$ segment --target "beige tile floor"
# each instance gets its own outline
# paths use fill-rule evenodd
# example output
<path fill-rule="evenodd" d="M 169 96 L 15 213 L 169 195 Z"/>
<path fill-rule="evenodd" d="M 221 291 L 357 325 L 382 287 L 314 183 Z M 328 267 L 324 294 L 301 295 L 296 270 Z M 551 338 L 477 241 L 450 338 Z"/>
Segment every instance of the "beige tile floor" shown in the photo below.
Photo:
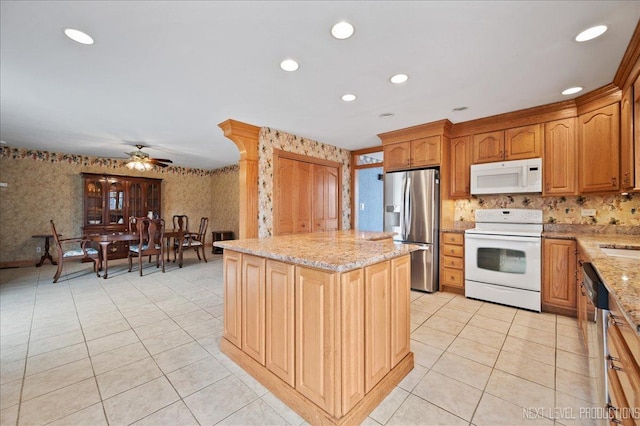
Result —
<path fill-rule="evenodd" d="M 86 264 L 71 263 L 58 283 L 52 284 L 53 266 L 0 270 L 0 424 L 5 425 L 128 425 L 259 425 L 303 425 L 303 420 L 219 351 L 218 341 L 222 328 L 222 264 L 220 255 L 206 263 L 186 254 L 184 269 L 170 263 L 164 275 L 152 265 L 146 267 L 142 278 L 135 272 L 127 273 L 124 261 L 111 262 L 109 280 L 97 279 Z M 574 319 L 547 314 L 539 314 L 442 293 L 428 294 L 413 292 L 412 297 L 412 350 L 415 355 L 415 368 L 371 414 L 364 424 L 415 425 L 501 425 L 581 425 L 594 423 L 581 415 L 581 407 L 591 407 L 593 380 Z"/>

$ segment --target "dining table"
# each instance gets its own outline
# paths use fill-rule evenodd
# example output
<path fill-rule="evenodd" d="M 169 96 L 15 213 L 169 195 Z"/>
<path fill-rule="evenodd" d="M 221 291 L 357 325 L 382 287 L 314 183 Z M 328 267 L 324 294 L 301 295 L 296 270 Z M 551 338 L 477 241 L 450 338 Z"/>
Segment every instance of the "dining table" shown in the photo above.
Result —
<path fill-rule="evenodd" d="M 95 234 L 86 235 L 88 239 L 99 244 L 101 252 L 99 269 L 103 271 L 102 278 L 107 279 L 108 277 L 108 246 L 115 242 L 124 241 L 135 242 L 139 241 L 139 236 L 137 233 L 123 232 L 113 232 L 115 233 Z M 163 237 L 166 243 L 166 251 L 167 261 L 169 261 L 169 250 L 171 238 L 181 242 L 187 231 L 179 229 L 165 229 Z M 182 243 L 178 245 L 178 256 L 179 267 L 181 268 L 183 264 Z M 99 271 L 97 276 L 100 276 Z"/>

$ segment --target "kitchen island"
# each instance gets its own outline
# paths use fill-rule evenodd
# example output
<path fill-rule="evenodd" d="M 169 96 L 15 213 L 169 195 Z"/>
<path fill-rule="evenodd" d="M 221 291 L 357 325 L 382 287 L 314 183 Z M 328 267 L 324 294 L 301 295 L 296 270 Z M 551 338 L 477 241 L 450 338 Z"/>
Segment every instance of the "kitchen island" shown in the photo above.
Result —
<path fill-rule="evenodd" d="M 223 352 L 309 422 L 313 424 L 359 424 L 414 367 L 413 354 L 410 350 L 410 252 L 416 250 L 416 246 L 397 244 L 392 241 L 391 234 L 337 231 L 256 239 L 215 242 L 216 246 L 224 249 L 224 331 L 220 346 Z"/>

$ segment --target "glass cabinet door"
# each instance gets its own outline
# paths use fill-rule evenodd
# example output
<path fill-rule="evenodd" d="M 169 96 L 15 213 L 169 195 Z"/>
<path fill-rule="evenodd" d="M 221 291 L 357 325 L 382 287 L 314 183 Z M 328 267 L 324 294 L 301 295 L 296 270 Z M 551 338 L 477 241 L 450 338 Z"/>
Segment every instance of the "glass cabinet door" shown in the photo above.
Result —
<path fill-rule="evenodd" d="M 85 224 L 94 225 L 98 225 L 102 224 L 104 211 L 103 198 L 103 182 L 99 179 L 85 179 L 85 201 L 86 205 L 85 214 Z"/>
<path fill-rule="evenodd" d="M 129 189 L 129 208 L 128 215 L 135 217 L 141 217 L 146 216 L 146 214 L 143 197 L 143 184 L 138 182 L 131 182 Z"/>
<path fill-rule="evenodd" d="M 109 205 L 109 214 L 108 216 L 109 224 L 121 224 L 125 223 L 125 213 L 124 206 L 125 198 L 124 200 L 125 191 L 123 182 L 115 180 L 109 182 L 109 195 L 108 199 Z"/>
<path fill-rule="evenodd" d="M 147 196 L 146 203 L 146 208 L 147 212 L 152 211 L 154 215 L 160 216 L 161 212 L 160 211 L 160 183 L 148 183 L 147 185 L 146 198 Z"/>

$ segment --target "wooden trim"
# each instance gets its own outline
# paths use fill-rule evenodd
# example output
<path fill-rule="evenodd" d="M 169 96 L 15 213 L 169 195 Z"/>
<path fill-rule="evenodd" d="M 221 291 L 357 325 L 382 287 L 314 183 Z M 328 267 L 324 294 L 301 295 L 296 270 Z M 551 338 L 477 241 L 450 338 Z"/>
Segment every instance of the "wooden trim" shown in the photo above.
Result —
<path fill-rule="evenodd" d="M 639 20 L 616 73 L 613 80 L 613 84 L 619 88 L 624 89 L 632 85 L 640 71 L 640 22 Z"/>
<path fill-rule="evenodd" d="M 550 305 L 543 302 L 541 304 L 542 312 L 551 313 L 570 317 L 577 318 L 577 309 L 573 308 L 562 307 L 555 305 Z"/>
<path fill-rule="evenodd" d="M 618 87 L 612 84 L 607 85 L 585 94 L 575 99 L 578 116 L 595 110 L 621 101 L 622 96 L 621 91 Z"/>
<path fill-rule="evenodd" d="M 310 423 L 316 425 L 343 425 L 360 424 L 402 380 L 414 368 L 414 357 L 412 351 L 392 370 L 346 414 L 339 418 L 330 415 L 294 389 L 268 370 L 225 339 L 220 338 L 220 350 L 243 369 L 268 389 L 288 406 Z"/>
<path fill-rule="evenodd" d="M 341 162 L 338 162 L 324 159 L 317 157 L 308 156 L 303 154 L 299 154 L 273 148 L 273 154 L 274 158 L 276 157 L 285 158 L 289 159 L 308 163 L 313 164 L 335 167 L 340 169 L 343 165 Z"/>
<path fill-rule="evenodd" d="M 258 147 L 260 127 L 230 119 L 223 122 L 218 125 L 224 131 L 224 136 L 233 141 L 240 151 L 239 172 L 239 239 L 258 238 L 258 219 L 259 215 L 258 208 Z"/>
<path fill-rule="evenodd" d="M 379 146 L 372 146 L 374 147 L 370 147 L 351 151 L 352 155 L 365 155 L 371 153 L 378 152 L 382 152 L 382 148 Z"/>
<path fill-rule="evenodd" d="M 419 125 L 383 133 L 377 135 L 382 141 L 382 146 L 390 144 L 428 137 L 433 136 L 444 136 L 448 137 L 453 125 L 448 119 L 446 119 Z"/>
<path fill-rule="evenodd" d="M 451 139 L 464 136 L 501 130 L 552 121 L 564 118 L 575 117 L 577 114 L 575 102 L 570 100 L 525 109 L 491 116 L 465 122 L 455 124 L 451 131 Z"/>

